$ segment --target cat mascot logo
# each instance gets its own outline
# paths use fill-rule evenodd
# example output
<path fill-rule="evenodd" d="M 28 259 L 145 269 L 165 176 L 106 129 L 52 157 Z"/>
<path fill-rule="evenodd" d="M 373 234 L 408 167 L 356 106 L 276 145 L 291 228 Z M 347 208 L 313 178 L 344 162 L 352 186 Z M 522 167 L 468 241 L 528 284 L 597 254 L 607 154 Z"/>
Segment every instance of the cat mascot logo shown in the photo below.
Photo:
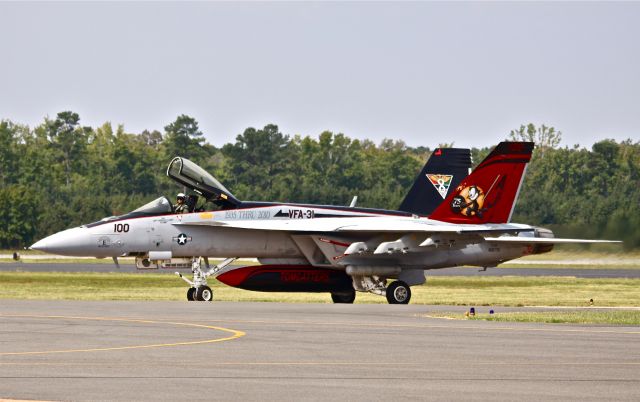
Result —
<path fill-rule="evenodd" d="M 451 208 L 454 213 L 458 213 L 469 217 L 474 216 L 481 218 L 484 211 L 485 194 L 480 187 L 474 185 L 463 188 L 454 198 L 451 203 Z"/>

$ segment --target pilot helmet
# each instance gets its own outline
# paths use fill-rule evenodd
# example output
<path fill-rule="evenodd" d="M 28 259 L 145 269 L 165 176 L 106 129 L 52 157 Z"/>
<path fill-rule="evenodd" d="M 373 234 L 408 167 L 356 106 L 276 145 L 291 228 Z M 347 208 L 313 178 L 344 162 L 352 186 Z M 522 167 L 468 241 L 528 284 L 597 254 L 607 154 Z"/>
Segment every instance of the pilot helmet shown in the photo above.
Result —
<path fill-rule="evenodd" d="M 183 193 L 178 193 L 177 195 L 177 199 L 183 199 L 185 198 L 185 194 Z"/>

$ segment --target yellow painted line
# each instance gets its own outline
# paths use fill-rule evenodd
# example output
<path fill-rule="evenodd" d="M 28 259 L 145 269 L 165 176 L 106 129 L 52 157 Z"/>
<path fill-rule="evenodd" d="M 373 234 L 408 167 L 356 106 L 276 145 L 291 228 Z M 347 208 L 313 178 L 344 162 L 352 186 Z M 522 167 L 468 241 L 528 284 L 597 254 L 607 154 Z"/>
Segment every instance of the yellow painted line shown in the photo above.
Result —
<path fill-rule="evenodd" d="M 51 401 L 43 400 L 25 400 L 7 399 L 0 399 L 0 402 L 49 402 Z"/>
<path fill-rule="evenodd" d="M 0 317 L 17 318 L 65 319 L 70 320 L 116 321 L 117 322 L 126 322 L 152 324 L 160 324 L 201 328 L 221 331 L 230 333 L 231 335 L 227 337 L 193 341 L 139 345 L 114 347 L 58 350 L 17 352 L 0 352 L 0 356 L 30 355 L 43 354 L 75 353 L 82 352 L 110 351 L 167 347 L 191 345 L 206 344 L 227 341 L 239 338 L 247 334 L 242 331 L 220 327 L 200 324 L 164 321 L 125 318 L 68 316 L 56 315 L 26 315 L 0 314 Z"/>
<path fill-rule="evenodd" d="M 281 325 L 305 325 L 328 326 L 356 327 L 369 328 L 403 328 L 426 329 L 451 329 L 474 330 L 499 331 L 515 331 L 533 332 L 586 333 L 595 333 L 635 335 L 640 335 L 640 328 L 637 330 L 624 330 L 589 328 L 540 328 L 499 326 L 493 327 L 486 327 L 471 325 L 446 325 L 424 324 L 397 324 L 381 323 L 377 322 L 367 323 L 336 322 L 328 321 L 271 320 L 243 320 L 226 319 L 222 320 L 206 320 L 209 322 L 239 324 L 258 324 Z M 429 318 L 459 323 L 464 321 L 459 319 L 447 319 L 440 317 L 429 317 Z M 546 325 L 562 325 L 560 324 L 552 324 L 540 323 Z M 170 324 L 166 321 L 158 320 L 155 322 L 164 322 Z M 482 321 L 482 323 L 492 323 L 488 321 Z M 521 323 L 525 325 L 529 323 Z"/>
<path fill-rule="evenodd" d="M 356 327 L 373 328 L 404 328 L 427 329 L 453 329 L 491 331 L 538 332 L 581 333 L 595 333 L 635 335 L 640 335 L 640 329 L 632 331 L 585 328 L 546 328 L 512 327 L 501 326 L 493 327 L 488 327 L 465 325 L 441 325 L 419 324 L 396 324 L 374 323 L 325 322 L 301 321 L 277 321 L 255 320 L 208 320 L 212 322 L 239 323 L 248 324 L 292 325 L 307 325 L 330 326 Z M 453 322 L 459 322 L 462 320 L 447 320 Z"/>
<path fill-rule="evenodd" d="M 600 329 L 592 328 L 540 328 L 499 326 L 493 327 L 486 327 L 471 325 L 446 325 L 424 324 L 397 324 L 381 323 L 377 322 L 373 323 L 359 323 L 343 322 L 321 321 L 271 320 L 243 320 L 225 319 L 223 320 L 207 320 L 208 322 L 238 324 L 258 324 L 281 325 L 305 325 L 328 326 L 354 327 L 371 328 L 401 328 L 428 329 L 451 329 L 474 330 L 499 331 L 521 331 L 528 332 L 591 333 L 595 333 L 635 335 L 640 335 L 640 328 L 633 330 Z M 429 317 L 429 318 L 459 323 L 464 321 L 459 319 L 448 319 L 440 317 Z M 539 323 L 546 325 L 562 325 L 560 324 L 553 324 Z M 482 323 L 492 323 L 488 321 L 482 321 Z M 156 322 L 169 322 L 160 320 Z M 525 325 L 529 323 L 521 323 Z"/>
<path fill-rule="evenodd" d="M 350 362 L 346 361 L 340 362 L 330 361 L 332 362 L 208 362 L 205 364 L 200 364 L 193 362 L 183 364 L 174 362 L 170 363 L 173 367 L 182 365 L 190 367 L 204 366 L 208 367 L 215 366 L 373 366 L 425 366 L 425 362 L 380 362 L 376 361 L 366 362 Z M 467 366 L 577 366 L 640 366 L 640 362 L 538 362 L 478 362 L 460 361 Z M 0 366 L 84 366 L 95 366 L 95 363 L 70 362 L 0 362 Z M 109 366 L 133 367 L 147 364 L 145 363 L 135 364 L 125 363 L 114 363 Z M 437 364 L 438 362 L 430 360 L 429 365 Z"/>

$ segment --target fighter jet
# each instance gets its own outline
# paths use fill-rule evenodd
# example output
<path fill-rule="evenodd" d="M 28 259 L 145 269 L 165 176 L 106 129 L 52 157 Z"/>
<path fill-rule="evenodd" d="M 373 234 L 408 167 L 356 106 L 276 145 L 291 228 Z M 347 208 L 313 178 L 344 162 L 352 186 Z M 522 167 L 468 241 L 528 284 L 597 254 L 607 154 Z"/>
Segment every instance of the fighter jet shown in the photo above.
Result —
<path fill-rule="evenodd" d="M 259 291 L 328 292 L 335 303 L 354 303 L 357 291 L 385 295 L 389 304 L 407 304 L 411 297 L 411 286 L 425 283 L 425 270 L 461 265 L 492 266 L 526 255 L 548 252 L 558 243 L 583 243 L 610 242 L 603 240 L 557 239 L 550 230 L 509 222 L 533 146 L 530 142 L 503 142 L 469 175 L 438 173 L 421 172 L 399 211 L 337 206 L 264 202 L 240 201 L 214 177 L 188 159 L 177 157 L 170 162 L 166 175 L 193 192 L 188 199 L 189 213 L 176 215 L 167 197 L 161 197 L 125 215 L 108 218 L 52 235 L 34 244 L 31 248 L 64 255 L 106 257 L 135 256 L 138 268 L 192 268 L 193 280 L 176 273 L 189 284 L 187 300 L 211 301 L 214 295 L 206 280 L 212 276 L 230 286 Z M 468 169 L 468 150 L 460 150 L 458 162 L 448 161 L 458 169 Z M 230 265 L 237 258 L 258 258 L 260 265 L 240 267 Z M 207 257 L 227 258 L 221 263 L 211 268 Z M 449 151 L 442 149 L 431 155 L 436 159 Z M 199 199 L 206 200 L 205 206 L 198 206 Z"/>

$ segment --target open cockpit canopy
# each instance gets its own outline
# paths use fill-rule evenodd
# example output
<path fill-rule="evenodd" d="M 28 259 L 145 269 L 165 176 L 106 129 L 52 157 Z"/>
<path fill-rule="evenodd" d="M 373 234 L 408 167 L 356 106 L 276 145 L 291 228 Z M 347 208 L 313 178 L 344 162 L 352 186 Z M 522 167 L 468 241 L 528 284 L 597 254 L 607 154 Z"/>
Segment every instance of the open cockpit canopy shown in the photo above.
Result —
<path fill-rule="evenodd" d="M 207 200 L 225 208 L 235 208 L 241 203 L 222 184 L 206 171 L 188 159 L 177 157 L 170 162 L 167 171 L 167 175 L 174 180 L 201 195 Z M 140 217 L 165 215 L 174 213 L 174 209 L 170 200 L 164 196 L 156 199 L 128 213 L 118 216 L 111 216 L 84 226 L 91 227 L 119 220 Z M 196 211 L 196 204 L 198 197 L 190 195 L 186 201 L 189 213 Z"/>
<path fill-rule="evenodd" d="M 170 163 L 167 169 L 167 175 L 172 179 L 198 193 L 202 195 L 208 200 L 225 205 L 236 206 L 241 203 L 216 179 L 206 171 L 196 164 L 186 158 L 176 157 Z"/>

